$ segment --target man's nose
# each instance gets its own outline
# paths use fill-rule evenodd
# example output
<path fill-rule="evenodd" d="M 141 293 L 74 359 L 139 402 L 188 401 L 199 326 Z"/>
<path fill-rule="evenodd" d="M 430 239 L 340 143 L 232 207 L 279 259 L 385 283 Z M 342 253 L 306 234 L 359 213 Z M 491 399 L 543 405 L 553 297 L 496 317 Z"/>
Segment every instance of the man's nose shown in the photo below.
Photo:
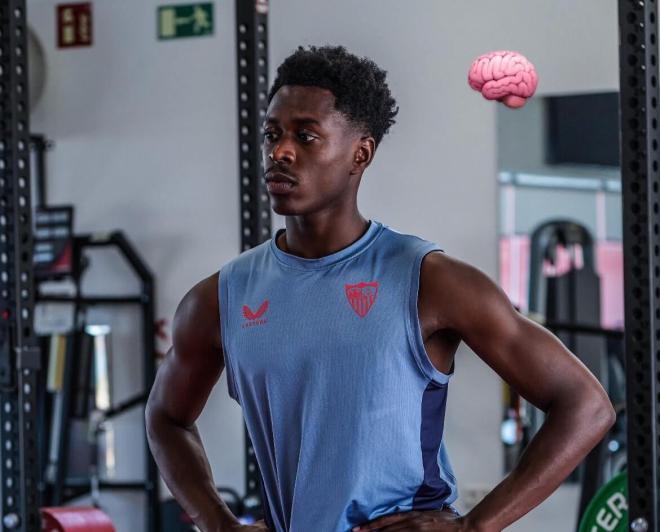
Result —
<path fill-rule="evenodd" d="M 293 149 L 292 143 L 282 138 L 279 142 L 274 145 L 271 154 L 271 159 L 275 162 L 290 165 L 295 162 L 296 157 L 294 147 Z"/>

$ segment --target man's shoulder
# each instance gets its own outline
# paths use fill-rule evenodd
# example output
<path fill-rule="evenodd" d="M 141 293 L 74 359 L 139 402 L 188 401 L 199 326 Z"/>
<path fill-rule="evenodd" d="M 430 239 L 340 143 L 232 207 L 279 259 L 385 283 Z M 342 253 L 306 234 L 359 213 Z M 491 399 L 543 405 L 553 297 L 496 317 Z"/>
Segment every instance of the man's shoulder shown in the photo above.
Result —
<path fill-rule="evenodd" d="M 385 245 L 389 244 L 392 249 L 399 254 L 407 252 L 411 255 L 415 255 L 425 250 L 436 249 L 442 251 L 442 247 L 435 242 L 424 238 L 418 235 L 398 229 L 393 228 L 383 223 L 383 237 L 379 239 L 380 245 Z"/>
<path fill-rule="evenodd" d="M 468 286 L 475 281 L 483 278 L 486 274 L 475 266 L 448 254 L 443 251 L 439 250 L 433 250 L 424 256 L 420 275 L 433 286 L 453 287 Z"/>
<path fill-rule="evenodd" d="M 269 253 L 269 249 L 272 239 L 269 239 L 253 247 L 243 251 L 223 264 L 223 266 L 219 269 L 222 270 L 239 267 L 245 265 L 249 265 L 263 257 L 265 254 Z"/>
<path fill-rule="evenodd" d="M 215 272 L 196 283 L 184 296 L 177 309 L 177 315 L 195 320 L 213 311 L 217 310 L 218 306 L 218 290 L 219 272 Z"/>
<path fill-rule="evenodd" d="M 189 331 L 194 331 L 194 334 L 199 335 L 201 331 L 208 331 L 213 337 L 213 344 L 219 345 L 219 341 L 215 337 L 215 332 L 218 328 L 219 316 L 218 288 L 219 272 L 215 272 L 196 283 L 184 296 L 179 304 L 175 314 L 174 327 L 179 334 L 187 335 Z"/>
<path fill-rule="evenodd" d="M 498 284 L 479 268 L 455 257 L 439 252 L 432 252 L 425 256 L 420 273 L 420 297 L 424 297 L 436 310 L 440 314 L 450 322 L 461 321 L 466 321 L 486 310 L 495 307 L 500 308 L 501 303 L 509 300 Z"/>

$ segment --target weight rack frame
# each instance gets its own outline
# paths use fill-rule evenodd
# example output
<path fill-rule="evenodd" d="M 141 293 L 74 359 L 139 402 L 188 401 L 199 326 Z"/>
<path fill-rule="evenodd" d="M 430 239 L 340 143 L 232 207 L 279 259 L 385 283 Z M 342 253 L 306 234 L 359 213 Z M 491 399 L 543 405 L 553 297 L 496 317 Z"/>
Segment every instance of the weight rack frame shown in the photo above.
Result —
<path fill-rule="evenodd" d="M 39 478 L 37 436 L 38 424 L 36 402 L 40 354 L 37 345 L 33 325 L 34 295 L 33 291 L 31 198 L 30 187 L 30 157 L 27 37 L 26 0 L 3 0 L 0 5 L 0 127 L 2 131 L 0 139 L 0 393 L 1 458 L 2 529 L 36 532 L 41 529 L 38 486 Z"/>
<path fill-rule="evenodd" d="M 143 389 L 122 402 L 114 404 L 103 414 L 107 420 L 138 406 L 143 409 L 155 379 L 156 371 L 155 320 L 156 293 L 154 276 L 133 245 L 121 230 L 107 233 L 72 235 L 74 271 L 65 276 L 74 282 L 75 294 L 70 296 L 40 294 L 39 285 L 34 286 L 36 303 L 66 303 L 74 306 L 75 323 L 79 323 L 81 314 L 90 308 L 102 306 L 108 307 L 129 306 L 139 307 L 141 316 L 140 336 Z M 140 286 L 139 292 L 134 295 L 84 295 L 81 287 L 86 268 L 83 264 L 85 260 L 85 251 L 95 249 L 114 249 L 130 268 Z M 60 506 L 75 498 L 87 495 L 92 491 L 89 479 L 83 480 L 67 478 L 69 439 L 68 428 L 71 418 L 72 376 L 70 372 L 65 377 L 63 407 L 60 423 L 64 428 L 59 440 L 59 458 L 50 498 L 43 496 L 49 505 Z M 98 487 L 102 491 L 142 491 L 145 499 L 145 532 L 159 532 L 161 528 L 159 474 L 144 432 L 145 481 L 129 481 L 101 480 Z M 74 335 L 73 359 L 78 359 L 80 355 L 79 332 Z M 67 368 L 71 369 L 72 361 L 67 361 Z"/>
<path fill-rule="evenodd" d="M 660 417 L 660 298 L 660 172 L 658 166 L 658 97 L 657 8 L 655 0 L 618 0 L 619 29 L 621 162 L 624 263 L 626 387 L 629 511 L 630 529 L 636 532 L 660 530 L 659 511 L 659 485 Z"/>
<path fill-rule="evenodd" d="M 271 223 L 270 200 L 263 178 L 263 162 L 261 156 L 261 147 L 263 139 L 262 124 L 267 109 L 268 75 L 268 0 L 235 0 L 236 28 L 238 119 L 240 232 L 241 252 L 256 246 L 271 238 Z M 244 425 L 246 466 L 246 489 L 243 501 L 246 513 L 261 517 L 260 505 L 264 504 L 261 477 L 253 447 L 246 427 Z"/>

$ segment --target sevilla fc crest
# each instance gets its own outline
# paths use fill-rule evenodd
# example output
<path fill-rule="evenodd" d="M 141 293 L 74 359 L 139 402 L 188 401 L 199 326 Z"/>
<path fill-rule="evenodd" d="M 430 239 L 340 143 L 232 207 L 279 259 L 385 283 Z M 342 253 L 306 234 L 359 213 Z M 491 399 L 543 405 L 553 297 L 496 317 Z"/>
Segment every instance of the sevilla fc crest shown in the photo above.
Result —
<path fill-rule="evenodd" d="M 351 306 L 360 317 L 365 317 L 376 300 L 378 292 L 378 281 L 368 283 L 363 282 L 353 285 L 345 285 L 346 295 Z"/>

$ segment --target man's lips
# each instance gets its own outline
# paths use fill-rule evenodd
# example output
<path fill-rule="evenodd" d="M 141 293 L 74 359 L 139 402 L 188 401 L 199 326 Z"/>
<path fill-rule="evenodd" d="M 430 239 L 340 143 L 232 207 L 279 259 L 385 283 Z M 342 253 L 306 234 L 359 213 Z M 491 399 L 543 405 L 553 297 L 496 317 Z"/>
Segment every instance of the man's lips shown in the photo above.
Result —
<path fill-rule="evenodd" d="M 297 181 L 292 177 L 282 172 L 274 170 L 268 170 L 265 174 L 265 180 L 267 183 L 274 182 L 278 182 L 287 183 L 293 185 L 297 184 Z"/>

